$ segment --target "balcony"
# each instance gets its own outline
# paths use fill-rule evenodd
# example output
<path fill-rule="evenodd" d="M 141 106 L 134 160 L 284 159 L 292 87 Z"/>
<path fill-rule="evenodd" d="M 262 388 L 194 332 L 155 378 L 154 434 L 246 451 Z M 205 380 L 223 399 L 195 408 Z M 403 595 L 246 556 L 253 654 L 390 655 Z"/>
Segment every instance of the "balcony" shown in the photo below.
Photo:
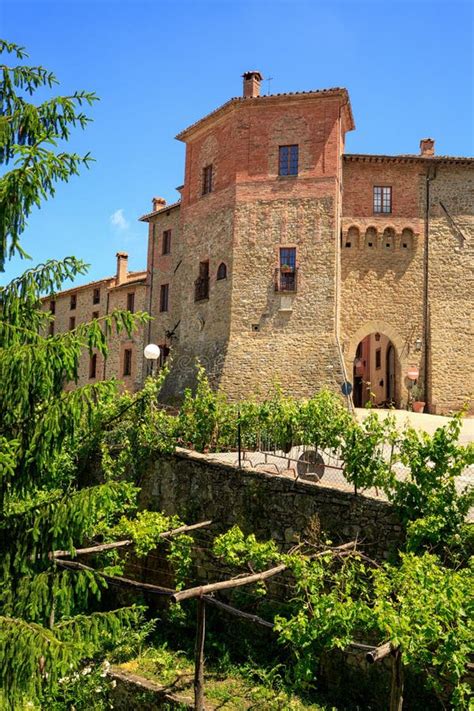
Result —
<path fill-rule="evenodd" d="M 297 268 L 292 269 L 278 268 L 275 271 L 275 292 L 294 293 L 297 291 Z"/>
<path fill-rule="evenodd" d="M 195 280 L 195 302 L 205 300 L 209 298 L 209 284 L 210 280 L 209 277 L 200 277 Z"/>

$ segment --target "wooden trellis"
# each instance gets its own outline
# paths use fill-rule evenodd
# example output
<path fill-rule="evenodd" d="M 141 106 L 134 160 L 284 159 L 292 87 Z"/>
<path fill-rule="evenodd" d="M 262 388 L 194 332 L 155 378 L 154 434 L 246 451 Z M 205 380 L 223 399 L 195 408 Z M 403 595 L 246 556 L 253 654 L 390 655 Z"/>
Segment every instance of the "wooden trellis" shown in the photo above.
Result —
<path fill-rule="evenodd" d="M 274 628 L 273 623 L 234 607 L 215 598 L 214 594 L 224 590 L 229 590 L 267 580 L 282 573 L 288 569 L 288 565 L 282 563 L 263 572 L 240 576 L 222 581 L 180 590 L 137 581 L 125 577 L 106 574 L 78 561 L 64 559 L 73 554 L 63 550 L 53 551 L 51 556 L 59 567 L 68 569 L 89 571 L 101 577 L 110 584 L 164 597 L 175 603 L 193 599 L 197 599 L 197 616 L 195 650 L 194 693 L 195 711 L 205 711 L 204 686 L 204 658 L 206 623 L 206 606 L 211 605 L 237 617 L 270 629 Z M 401 650 L 388 642 L 377 647 L 353 642 L 348 647 L 366 652 L 366 660 L 370 663 L 375 663 L 389 655 L 393 656 L 391 689 L 389 711 L 401 711 L 403 702 L 403 669 L 401 661 Z M 331 553 L 336 556 L 341 557 L 355 554 L 378 568 L 377 563 L 356 549 L 357 542 L 353 541 L 339 546 L 330 547 L 306 557 L 310 559 L 315 559 Z M 132 545 L 133 541 L 127 540 L 92 546 L 74 550 L 74 556 L 89 555 Z M 199 523 L 180 527 L 160 534 L 160 538 L 166 539 L 179 534 L 209 526 L 213 521 L 206 521 Z"/>

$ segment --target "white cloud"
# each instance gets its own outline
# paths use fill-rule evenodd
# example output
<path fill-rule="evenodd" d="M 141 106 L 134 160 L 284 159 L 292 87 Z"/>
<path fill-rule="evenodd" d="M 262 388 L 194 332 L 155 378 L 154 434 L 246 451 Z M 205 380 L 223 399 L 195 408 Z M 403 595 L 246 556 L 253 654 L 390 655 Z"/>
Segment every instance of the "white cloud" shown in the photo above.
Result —
<path fill-rule="evenodd" d="M 110 217 L 110 221 L 111 225 L 121 231 L 128 229 L 130 225 L 129 224 L 124 215 L 124 209 L 117 209 Z"/>

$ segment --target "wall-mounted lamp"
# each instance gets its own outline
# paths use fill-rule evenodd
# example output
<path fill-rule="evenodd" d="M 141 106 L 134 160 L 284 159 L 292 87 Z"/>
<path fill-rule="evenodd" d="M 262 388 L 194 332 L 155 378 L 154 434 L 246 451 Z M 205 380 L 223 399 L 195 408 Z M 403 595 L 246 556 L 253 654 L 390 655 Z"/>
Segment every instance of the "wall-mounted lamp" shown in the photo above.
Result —
<path fill-rule="evenodd" d="M 375 333 L 375 341 L 378 342 L 379 342 L 381 337 L 380 333 L 376 332 L 378 333 Z"/>
<path fill-rule="evenodd" d="M 414 344 L 414 348 L 415 352 L 420 352 L 422 349 L 422 339 L 418 337 L 415 341 Z"/>

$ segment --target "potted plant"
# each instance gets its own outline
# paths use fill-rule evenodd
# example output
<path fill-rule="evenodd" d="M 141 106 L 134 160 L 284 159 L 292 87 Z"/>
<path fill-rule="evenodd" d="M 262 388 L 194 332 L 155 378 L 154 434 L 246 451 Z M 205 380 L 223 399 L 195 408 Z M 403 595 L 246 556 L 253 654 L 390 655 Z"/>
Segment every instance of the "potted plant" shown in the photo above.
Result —
<path fill-rule="evenodd" d="M 280 268 L 282 273 L 292 272 L 293 270 L 293 269 L 290 265 L 286 264 L 282 264 Z"/>
<path fill-rule="evenodd" d="M 421 399 L 423 396 L 423 389 L 420 385 L 416 384 L 411 388 L 411 399 L 412 411 L 416 413 L 423 413 L 426 402 Z"/>

